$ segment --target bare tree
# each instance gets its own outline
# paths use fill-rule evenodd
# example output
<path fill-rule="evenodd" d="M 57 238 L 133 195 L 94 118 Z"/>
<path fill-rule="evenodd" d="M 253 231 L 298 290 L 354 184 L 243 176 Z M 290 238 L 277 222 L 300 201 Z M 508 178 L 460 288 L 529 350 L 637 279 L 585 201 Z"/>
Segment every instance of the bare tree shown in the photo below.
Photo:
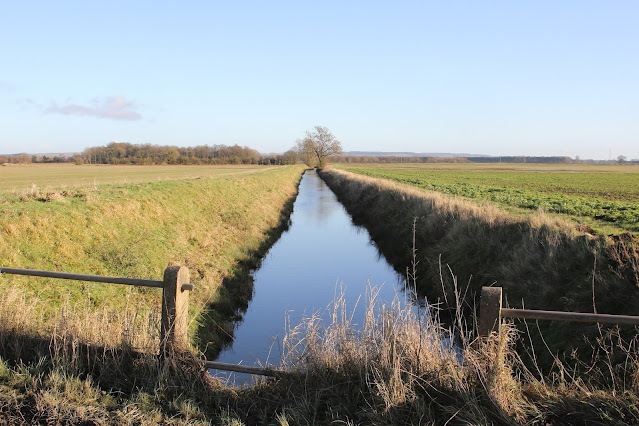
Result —
<path fill-rule="evenodd" d="M 299 158 L 309 167 L 315 167 L 317 164 L 316 158 L 312 146 L 312 142 L 308 138 L 296 140 L 296 145 L 294 149 L 297 151 Z"/>
<path fill-rule="evenodd" d="M 306 137 L 302 140 L 298 140 L 297 144 L 297 148 L 306 164 L 311 167 L 316 165 L 320 168 L 324 167 L 327 161 L 327 157 L 331 155 L 342 154 L 342 149 L 341 142 L 337 140 L 333 134 L 326 127 L 320 126 L 315 126 L 314 131 L 306 131 Z"/>

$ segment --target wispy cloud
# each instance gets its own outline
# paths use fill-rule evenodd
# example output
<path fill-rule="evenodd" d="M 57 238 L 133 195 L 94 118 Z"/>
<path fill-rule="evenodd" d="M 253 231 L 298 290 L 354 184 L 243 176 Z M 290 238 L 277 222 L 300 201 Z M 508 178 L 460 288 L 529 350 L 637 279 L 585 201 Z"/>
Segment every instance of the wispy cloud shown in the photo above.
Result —
<path fill-rule="evenodd" d="M 8 82 L 4 81 L 0 81 L 0 92 L 5 93 L 11 93 L 15 92 L 15 86 L 12 84 Z"/>
<path fill-rule="evenodd" d="M 90 116 L 100 118 L 118 120 L 126 120 L 130 121 L 141 120 L 142 116 L 135 110 L 135 106 L 132 102 L 128 101 L 122 96 L 115 96 L 99 99 L 95 99 L 87 106 L 67 102 L 66 104 L 60 105 L 54 102 L 42 112 L 46 113 L 82 116 Z"/>

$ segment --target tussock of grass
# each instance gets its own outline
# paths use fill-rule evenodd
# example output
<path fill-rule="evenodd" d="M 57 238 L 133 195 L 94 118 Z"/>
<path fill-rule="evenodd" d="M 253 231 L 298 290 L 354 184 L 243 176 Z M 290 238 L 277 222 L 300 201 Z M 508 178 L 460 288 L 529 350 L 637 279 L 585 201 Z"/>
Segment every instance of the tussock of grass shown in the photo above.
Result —
<path fill-rule="evenodd" d="M 318 316 L 312 316 L 290 330 L 286 337 L 285 347 L 288 351 L 285 365 L 297 373 L 284 380 L 293 389 L 289 395 L 300 395 L 285 412 L 287 421 L 293 424 L 329 423 L 336 420 L 352 424 L 604 424 L 611 422 L 632 423 L 639 421 L 639 393 L 636 385 L 628 383 L 587 383 L 558 364 L 552 376 L 539 378 L 524 365 L 514 348 L 520 335 L 513 326 L 505 326 L 499 335 L 494 334 L 487 340 L 478 340 L 471 330 L 452 330 L 457 335 L 466 336 L 453 347 L 448 341 L 449 330 L 442 327 L 434 312 L 429 318 L 419 315 L 410 307 L 401 309 L 397 303 L 385 306 L 370 302 L 364 325 L 350 324 L 348 313 L 341 312 L 344 304 L 338 299 L 332 323 L 322 325 Z M 625 348 L 624 354 L 630 379 L 639 372 L 636 345 L 600 341 L 598 348 L 604 352 Z M 590 373 L 603 376 L 608 372 L 594 367 Z"/>
<path fill-rule="evenodd" d="M 201 363 L 190 354 L 175 354 L 174 358 L 159 362 L 157 353 L 158 345 L 159 319 L 153 310 L 139 311 L 132 315 L 128 312 L 79 311 L 78 306 L 66 305 L 59 308 L 48 328 L 38 331 L 31 326 L 39 321 L 38 303 L 46 302 L 26 298 L 17 289 L 0 297 L 0 418 L 11 424 L 55 423 L 60 424 L 96 423 L 101 424 L 142 424 L 171 423 L 207 424 L 199 408 L 206 393 L 221 386 L 207 375 Z M 197 404 L 190 398 L 199 398 Z"/>

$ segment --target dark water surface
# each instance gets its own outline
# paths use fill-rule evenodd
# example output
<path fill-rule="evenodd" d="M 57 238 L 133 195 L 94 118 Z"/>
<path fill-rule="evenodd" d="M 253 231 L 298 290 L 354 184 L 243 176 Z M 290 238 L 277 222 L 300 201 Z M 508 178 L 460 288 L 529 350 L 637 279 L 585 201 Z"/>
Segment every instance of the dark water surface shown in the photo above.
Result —
<path fill-rule="evenodd" d="M 403 301 L 404 278 L 397 273 L 378 252 L 365 228 L 354 225 L 350 217 L 335 195 L 314 171 L 307 171 L 302 178 L 292 214 L 290 227 L 273 246 L 265 257 L 259 269 L 254 272 L 254 294 L 242 321 L 236 325 L 234 342 L 220 354 L 217 361 L 250 365 L 280 364 L 281 356 L 281 346 L 286 316 L 292 325 L 298 324 L 302 316 L 325 310 L 343 289 L 349 313 L 357 305 L 354 314 L 354 322 L 362 324 L 365 301 L 365 295 L 370 286 L 381 288 L 376 299 L 389 302 L 398 294 Z M 241 382 L 243 375 L 237 375 Z M 211 374 L 221 374 L 213 370 Z M 323 317 L 328 319 L 327 312 Z"/>

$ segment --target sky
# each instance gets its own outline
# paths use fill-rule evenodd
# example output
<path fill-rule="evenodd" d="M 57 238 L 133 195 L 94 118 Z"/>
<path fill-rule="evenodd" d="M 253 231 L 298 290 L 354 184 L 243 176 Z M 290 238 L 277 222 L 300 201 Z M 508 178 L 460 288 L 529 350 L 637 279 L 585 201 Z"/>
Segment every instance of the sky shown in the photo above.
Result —
<path fill-rule="evenodd" d="M 544 156 L 563 155 L 585 159 L 639 158 L 639 1 L 386 1 L 232 1 L 111 1 L 106 2 L 46 1 L 3 2 L 0 19 L 0 154 L 80 152 L 87 147 L 105 145 L 111 141 L 184 146 L 238 144 L 266 153 L 284 152 L 316 125 L 327 126 L 347 151 L 397 151 Z"/>

